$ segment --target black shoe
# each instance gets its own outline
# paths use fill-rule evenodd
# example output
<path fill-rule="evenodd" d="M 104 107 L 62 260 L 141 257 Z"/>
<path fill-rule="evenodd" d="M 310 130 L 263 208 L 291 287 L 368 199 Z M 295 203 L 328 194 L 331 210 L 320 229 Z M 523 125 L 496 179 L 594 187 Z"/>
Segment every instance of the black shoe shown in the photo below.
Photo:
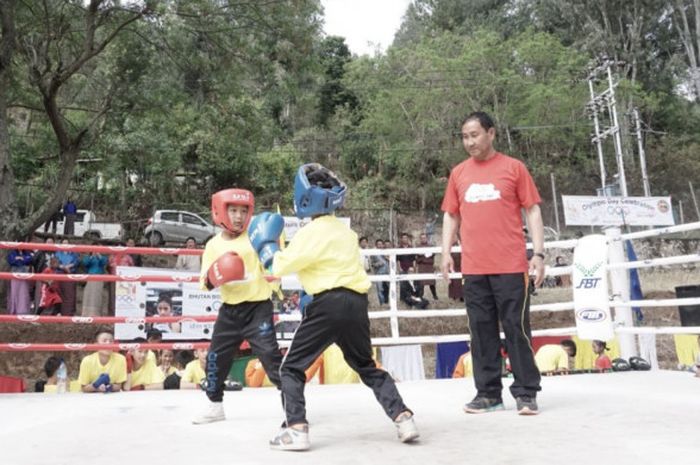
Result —
<path fill-rule="evenodd" d="M 539 413 L 537 403 L 535 397 L 525 396 L 521 396 L 516 398 L 516 402 L 517 410 L 519 415 L 536 415 Z"/>
<path fill-rule="evenodd" d="M 504 408 L 503 402 L 501 398 L 491 398 L 476 396 L 472 401 L 467 404 L 463 408 L 466 413 L 470 413 L 475 414 L 485 413 L 497 410 L 503 410 Z"/>

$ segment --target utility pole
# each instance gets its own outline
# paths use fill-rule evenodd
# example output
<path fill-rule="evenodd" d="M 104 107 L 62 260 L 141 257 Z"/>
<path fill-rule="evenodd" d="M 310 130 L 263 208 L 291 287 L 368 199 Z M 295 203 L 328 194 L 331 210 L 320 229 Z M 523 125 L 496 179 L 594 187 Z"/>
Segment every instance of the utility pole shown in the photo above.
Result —
<path fill-rule="evenodd" d="M 554 174 L 550 173 L 553 201 L 554 206 L 555 220 L 557 233 L 561 233 L 560 226 L 559 214 L 558 209 L 558 205 L 556 189 Z"/>
<path fill-rule="evenodd" d="M 606 176 L 602 143 L 608 138 L 612 136 L 618 173 L 620 192 L 623 198 L 628 196 L 622 150 L 622 146 L 615 93 L 618 82 L 613 79 L 611 67 L 613 63 L 609 61 L 594 69 L 589 75 L 588 80 L 591 99 L 587 106 L 593 120 L 595 133 L 591 140 L 596 145 L 601 172 L 602 191 L 607 193 Z M 598 80 L 601 74 L 606 74 L 599 79 L 607 79 L 608 88 L 596 95 L 593 83 Z"/>
<path fill-rule="evenodd" d="M 644 148 L 640 120 L 638 111 L 635 107 L 633 110 L 633 115 L 635 127 L 635 131 L 637 139 L 640 163 L 644 191 L 644 195 L 647 197 L 651 196 L 650 184 L 646 168 L 646 163 L 645 152 Z"/>
<path fill-rule="evenodd" d="M 692 200 L 694 205 L 695 211 L 699 222 L 700 220 L 700 210 L 698 206 L 698 203 L 696 198 L 694 189 L 693 185 L 691 181 L 688 181 Z"/>

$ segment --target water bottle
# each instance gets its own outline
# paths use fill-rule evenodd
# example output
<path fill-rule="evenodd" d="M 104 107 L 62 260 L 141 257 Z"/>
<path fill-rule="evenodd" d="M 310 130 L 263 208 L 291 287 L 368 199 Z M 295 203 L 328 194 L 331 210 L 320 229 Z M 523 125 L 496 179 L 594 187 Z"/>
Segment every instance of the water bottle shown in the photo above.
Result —
<path fill-rule="evenodd" d="M 62 394 L 67 392 L 68 379 L 67 378 L 67 369 L 65 363 L 62 361 L 56 373 L 57 375 L 57 393 Z"/>

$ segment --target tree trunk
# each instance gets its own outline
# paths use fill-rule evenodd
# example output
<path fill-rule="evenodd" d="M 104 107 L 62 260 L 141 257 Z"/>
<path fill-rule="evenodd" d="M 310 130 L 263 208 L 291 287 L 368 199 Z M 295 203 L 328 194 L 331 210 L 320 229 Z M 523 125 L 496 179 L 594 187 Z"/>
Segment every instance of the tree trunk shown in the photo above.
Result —
<path fill-rule="evenodd" d="M 14 240 L 19 239 L 18 219 L 18 212 L 13 172 L 10 161 L 10 150 L 8 124 L 9 120 L 7 109 L 8 90 L 10 86 L 10 79 L 12 60 L 16 42 L 14 18 L 15 4 L 14 0 L 0 2 L 0 135 L 0 240 Z"/>

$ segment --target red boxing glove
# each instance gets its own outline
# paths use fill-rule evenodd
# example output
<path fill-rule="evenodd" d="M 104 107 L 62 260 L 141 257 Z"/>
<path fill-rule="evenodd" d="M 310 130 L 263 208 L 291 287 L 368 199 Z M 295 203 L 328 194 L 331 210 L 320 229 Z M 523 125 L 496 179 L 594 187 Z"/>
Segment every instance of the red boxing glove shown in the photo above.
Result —
<path fill-rule="evenodd" d="M 243 280 L 245 276 L 245 267 L 242 258 L 234 252 L 226 252 L 217 259 L 210 267 L 207 274 L 207 287 L 211 289 L 216 288 L 227 282 Z"/>

